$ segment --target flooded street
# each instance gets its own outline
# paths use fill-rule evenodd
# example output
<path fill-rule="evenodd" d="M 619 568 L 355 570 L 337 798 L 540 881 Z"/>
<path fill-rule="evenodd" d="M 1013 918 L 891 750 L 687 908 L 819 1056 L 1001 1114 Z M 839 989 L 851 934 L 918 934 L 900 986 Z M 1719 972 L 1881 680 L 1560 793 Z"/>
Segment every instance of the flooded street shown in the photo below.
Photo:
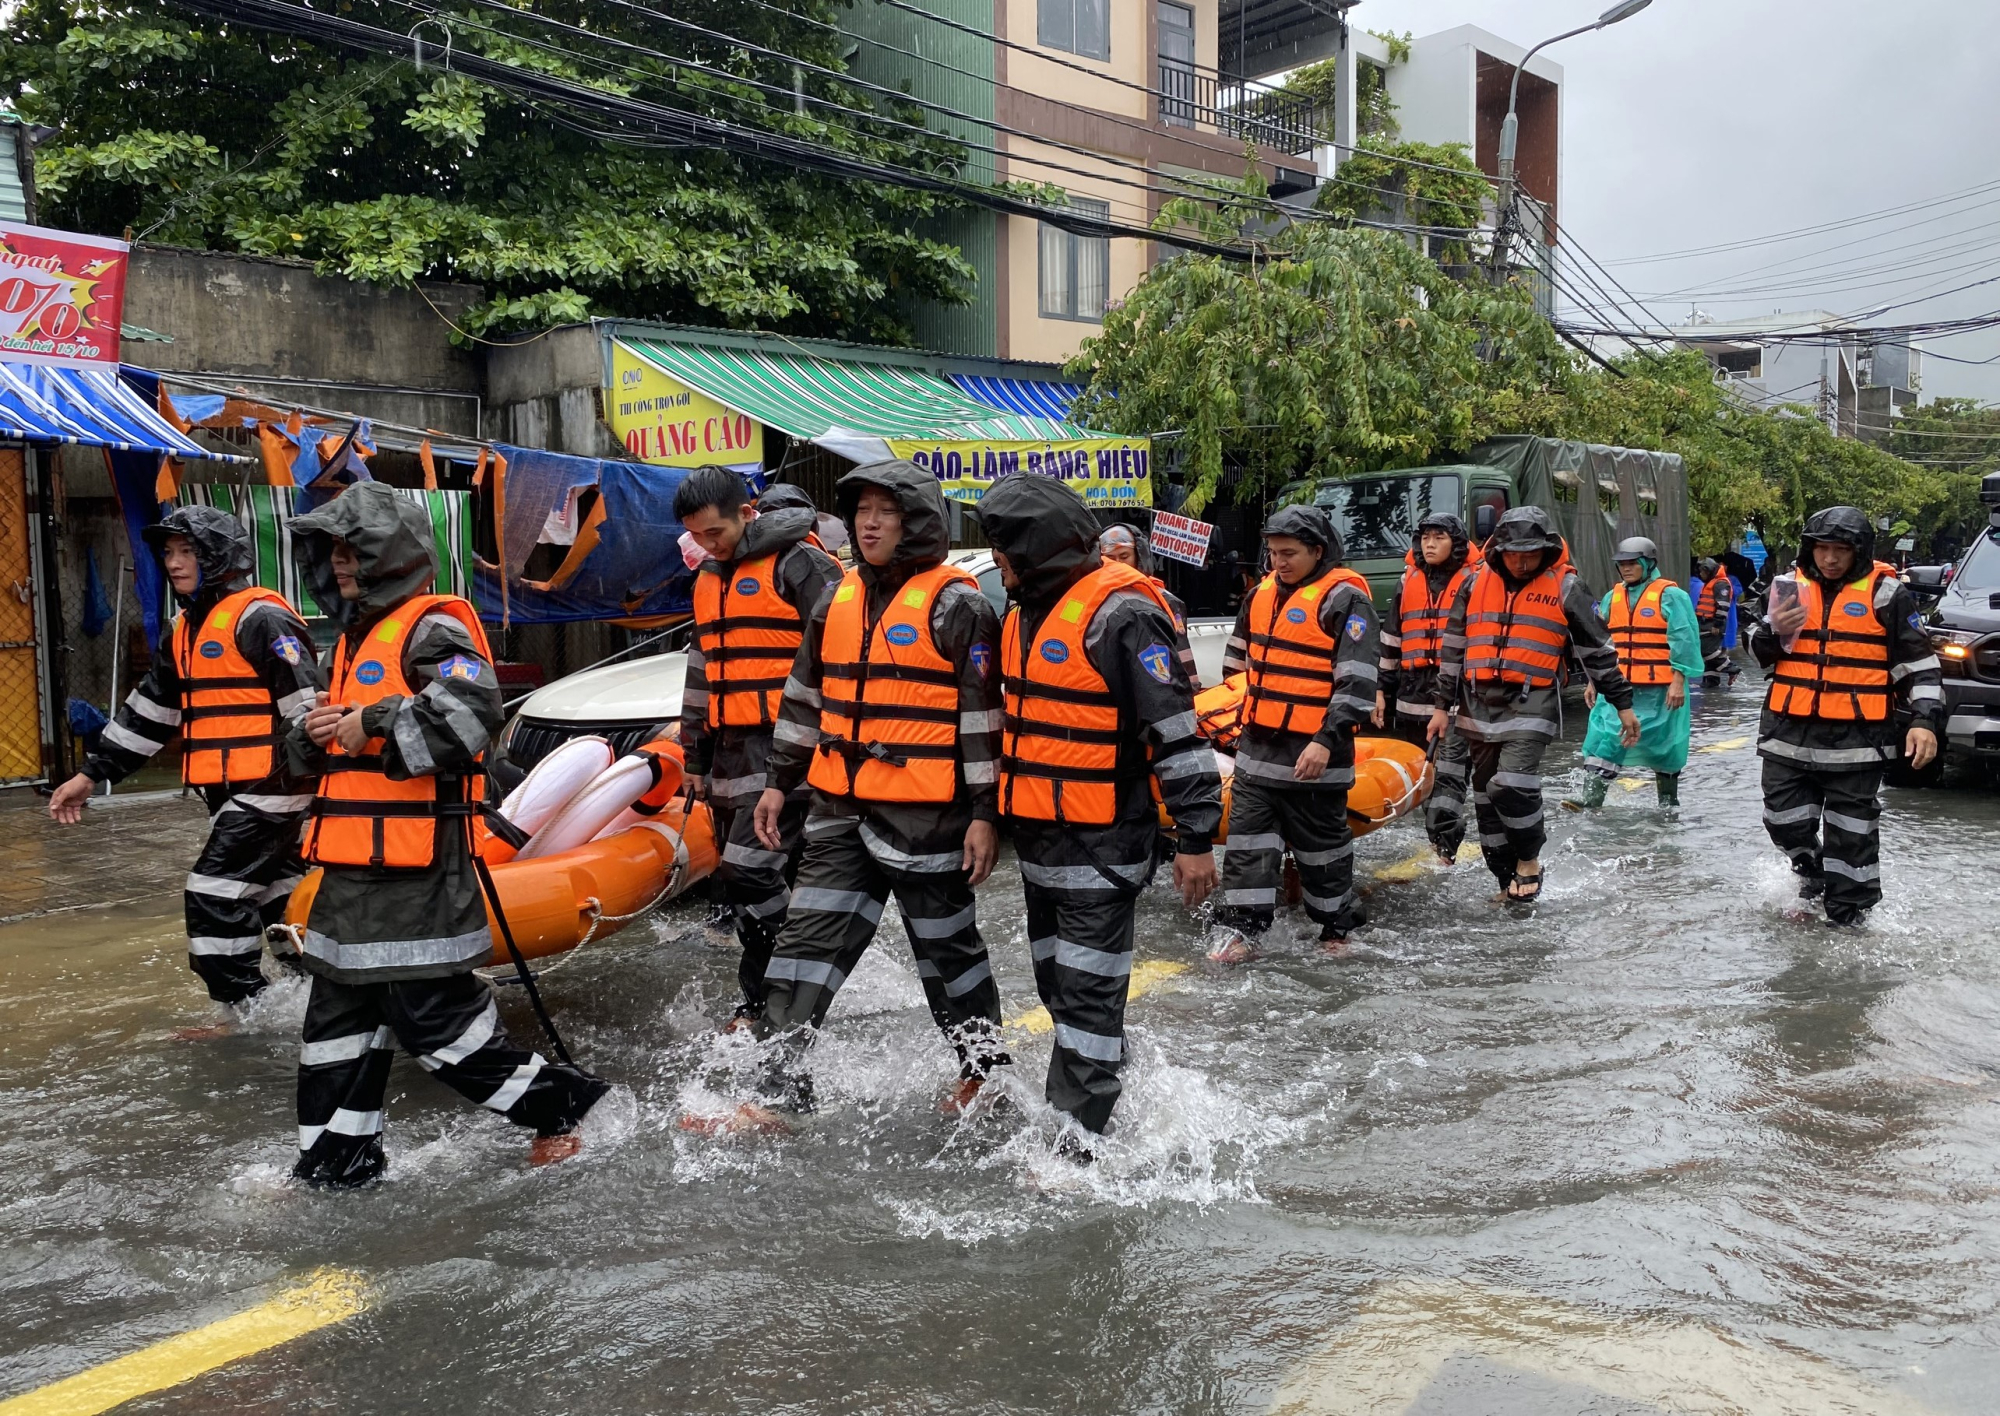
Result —
<path fill-rule="evenodd" d="M 708 1140 L 679 1129 L 682 1111 L 720 1110 L 748 1083 L 755 1047 L 712 1031 L 731 1003 L 735 962 L 688 904 L 557 965 L 543 988 L 578 1057 L 624 1086 L 594 1117 L 579 1161 L 530 1173 L 525 1138 L 399 1059 L 389 1097 L 387 1183 L 368 1193 L 314 1194 L 286 1185 L 303 980 L 270 989 L 244 1030 L 202 1043 L 173 1036 L 213 1017 L 184 960 L 178 884 L 204 824 L 197 806 L 170 800 L 111 804 L 63 837 L 26 809 L 0 815 L 10 882 L 1 883 L 0 1033 L 0 1402 L 252 1306 L 325 1265 L 361 1276 L 364 1311 L 135 1402 L 145 1412 L 1300 1412 L 1632 1416 L 1666 1412 L 1989 1413 L 2000 1368 L 2000 1079 L 1999 796 L 1976 784 L 1888 795 L 1883 904 L 1857 934 L 1786 921 L 1792 878 L 1759 823 L 1752 681 L 1700 703 L 1679 821 L 1655 811 L 1650 778 L 1589 819 L 1560 811 L 1581 727 L 1551 757 L 1550 889 L 1528 921 L 1488 904 L 1493 879 L 1471 858 L 1449 874 L 1412 867 L 1422 828 L 1404 821 L 1359 845 L 1374 918 L 1353 961 L 1327 961 L 1282 918 L 1264 960 L 1227 970 L 1203 961 L 1200 929 L 1157 882 L 1142 906 L 1128 1089 L 1103 1163 L 1081 1172 L 1050 1154 L 1055 1120 L 1040 1098 L 1048 1035 L 1017 1029 L 1010 1106 L 955 1124 L 936 1105 L 954 1074 L 893 921 L 844 993 L 815 1056 L 821 1108 L 791 1139 Z M 1008 1017 L 1034 1007 L 1018 879 L 1005 864 L 979 898 Z M 502 1000 L 517 1039 L 535 1030 L 517 988 Z"/>

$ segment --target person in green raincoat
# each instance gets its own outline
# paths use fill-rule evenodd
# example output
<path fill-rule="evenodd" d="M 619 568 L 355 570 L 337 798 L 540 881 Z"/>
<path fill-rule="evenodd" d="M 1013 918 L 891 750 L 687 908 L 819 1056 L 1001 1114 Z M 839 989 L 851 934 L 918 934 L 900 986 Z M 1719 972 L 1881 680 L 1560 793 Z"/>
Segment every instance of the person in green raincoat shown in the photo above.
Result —
<path fill-rule="evenodd" d="M 1582 796 L 1563 803 L 1575 811 L 1603 805 L 1610 782 L 1627 769 L 1650 769 L 1655 773 L 1659 804 L 1669 808 L 1678 806 L 1678 781 L 1688 759 L 1692 720 L 1687 701 L 1687 682 L 1702 672 L 1703 659 L 1693 603 L 1686 590 L 1660 576 L 1657 546 L 1649 539 L 1634 536 L 1619 543 L 1614 559 L 1623 583 L 1605 594 L 1597 609 L 1608 628 L 1623 672 L 1634 688 L 1633 710 L 1642 728 L 1636 747 L 1621 746 L 1619 716 L 1586 685 L 1583 693 L 1592 710 L 1583 747 L 1586 778 Z"/>

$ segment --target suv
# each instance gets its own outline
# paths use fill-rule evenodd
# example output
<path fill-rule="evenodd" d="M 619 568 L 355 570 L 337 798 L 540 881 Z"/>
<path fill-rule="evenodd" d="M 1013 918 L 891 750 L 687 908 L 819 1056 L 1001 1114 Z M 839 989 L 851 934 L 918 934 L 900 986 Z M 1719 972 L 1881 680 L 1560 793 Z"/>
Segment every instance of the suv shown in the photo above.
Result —
<path fill-rule="evenodd" d="M 1912 566 L 1904 577 L 1913 591 L 1935 601 L 1927 616 L 1927 629 L 1942 666 L 1947 717 L 1946 748 L 1963 757 L 2000 761 L 2000 472 L 1983 478 L 1980 495 L 1989 510 L 1990 528 L 1981 533 L 1955 566 Z"/>

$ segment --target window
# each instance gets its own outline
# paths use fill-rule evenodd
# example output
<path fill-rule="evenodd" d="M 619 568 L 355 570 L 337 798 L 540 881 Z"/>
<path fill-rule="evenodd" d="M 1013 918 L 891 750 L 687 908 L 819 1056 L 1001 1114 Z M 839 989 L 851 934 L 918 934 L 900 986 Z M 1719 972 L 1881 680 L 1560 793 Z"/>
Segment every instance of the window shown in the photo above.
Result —
<path fill-rule="evenodd" d="M 1321 482 L 1313 501 L 1327 511 L 1341 537 L 1346 560 L 1400 558 L 1411 548 L 1417 523 L 1434 512 L 1461 514 L 1463 493 L 1459 477 L 1454 475 L 1391 475 Z"/>
<path fill-rule="evenodd" d="M 1157 22 L 1159 53 L 1160 116 L 1163 122 L 1174 126 L 1193 127 L 1195 120 L 1196 83 L 1194 17 L 1192 8 L 1166 0 L 1157 0 Z"/>
<path fill-rule="evenodd" d="M 1038 42 L 1045 46 L 1100 60 L 1109 59 L 1109 0 L 1038 0 Z"/>
<path fill-rule="evenodd" d="M 1109 300 L 1109 239 L 1078 236 L 1048 223 L 1040 224 L 1039 261 L 1040 314 L 1044 317 L 1100 322 Z M 1108 219 L 1109 203 L 1071 196 L 1068 207 L 1079 214 Z"/>

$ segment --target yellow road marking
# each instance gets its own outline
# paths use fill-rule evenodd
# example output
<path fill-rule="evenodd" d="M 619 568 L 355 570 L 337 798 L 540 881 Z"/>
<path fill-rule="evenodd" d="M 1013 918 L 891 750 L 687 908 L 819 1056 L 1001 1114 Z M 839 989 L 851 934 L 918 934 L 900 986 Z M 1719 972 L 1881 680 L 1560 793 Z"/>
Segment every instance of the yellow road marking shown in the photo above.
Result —
<path fill-rule="evenodd" d="M 267 1302 L 25 1394 L 0 1401 L 0 1416 L 94 1416 L 141 1396 L 183 1384 L 207 1372 L 281 1344 L 364 1311 L 371 1301 L 363 1278 L 350 1271 L 324 1269 Z"/>
<path fill-rule="evenodd" d="M 1615 1320 L 1593 1311 L 1530 1294 L 1449 1282 L 1404 1281 L 1377 1288 L 1323 1350 L 1291 1372 L 1272 1401 L 1272 1416 L 1396 1416 L 1418 1401 L 1452 1358 L 1469 1356 L 1550 1381 L 1582 1387 L 1584 1398 L 1606 1395 L 1675 1414 L 1812 1412 L 1816 1416 L 1929 1416 L 1929 1407 L 1812 1358 L 1762 1346 L 1697 1324 L 1672 1324 L 1650 1319 Z"/>
<path fill-rule="evenodd" d="M 1717 754 L 1735 751 L 1750 745 L 1754 739 L 1746 736 L 1731 739 L 1701 747 L 1696 751 L 1703 754 Z"/>
<path fill-rule="evenodd" d="M 1618 784 L 1624 791 L 1629 792 L 1637 790 L 1647 784 L 1647 779 L 1627 777 L 1618 779 Z"/>
<path fill-rule="evenodd" d="M 1436 851 L 1426 846 L 1398 863 L 1377 868 L 1373 873 L 1376 880 L 1389 883 L 1409 883 L 1421 878 L 1436 868 Z"/>
<path fill-rule="evenodd" d="M 1169 980 L 1188 971 L 1191 965 L 1181 962 L 1150 960 L 1136 963 L 1129 978 L 1128 999 L 1136 999 L 1152 991 Z M 1006 1022 L 1007 1027 L 1021 1029 L 1035 1036 L 1052 1031 L 1053 1020 L 1045 1007 L 1037 1006 Z M 0 1416 L 13 1416 L 4 1406 L 0 1406 Z"/>

